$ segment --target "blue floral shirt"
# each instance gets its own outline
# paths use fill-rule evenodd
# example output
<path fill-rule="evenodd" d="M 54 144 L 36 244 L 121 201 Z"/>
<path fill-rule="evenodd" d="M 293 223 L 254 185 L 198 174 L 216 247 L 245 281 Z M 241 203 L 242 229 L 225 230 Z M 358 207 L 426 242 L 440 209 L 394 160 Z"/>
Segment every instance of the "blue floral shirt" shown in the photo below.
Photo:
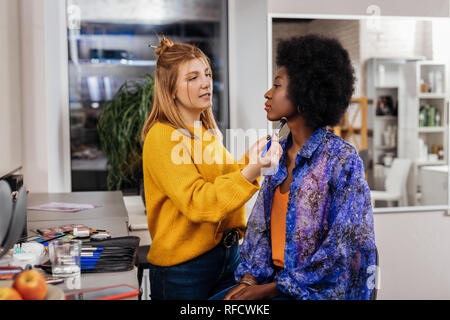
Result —
<path fill-rule="evenodd" d="M 266 176 L 248 221 L 247 228 L 241 249 L 241 262 L 235 272 L 235 276 L 238 281 L 246 274 L 252 274 L 259 283 L 275 282 L 280 291 L 296 299 L 370 299 L 374 285 L 376 259 L 372 209 L 370 199 L 370 190 L 365 179 L 363 163 L 355 149 L 344 140 L 329 132 L 324 127 L 316 130 L 297 154 L 293 171 L 293 181 L 290 187 L 286 225 L 284 268 L 277 271 L 272 262 L 270 220 L 272 202 L 274 191 L 287 178 L 287 150 L 292 144 L 292 135 L 280 143 L 284 151 L 275 175 Z"/>

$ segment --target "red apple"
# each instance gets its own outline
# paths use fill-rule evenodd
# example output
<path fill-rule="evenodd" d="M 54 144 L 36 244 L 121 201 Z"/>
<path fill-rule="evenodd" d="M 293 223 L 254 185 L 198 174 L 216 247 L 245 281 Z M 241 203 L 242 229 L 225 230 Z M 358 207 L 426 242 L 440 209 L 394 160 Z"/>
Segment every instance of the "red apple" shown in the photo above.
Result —
<path fill-rule="evenodd" d="M 26 270 L 17 275 L 14 281 L 13 286 L 20 294 L 24 300 L 42 300 L 46 298 L 48 287 L 45 278 L 39 271 L 35 270 Z"/>
<path fill-rule="evenodd" d="M 0 300 L 23 300 L 21 296 L 17 290 L 13 288 L 7 287 L 1 287 L 0 290 Z"/>

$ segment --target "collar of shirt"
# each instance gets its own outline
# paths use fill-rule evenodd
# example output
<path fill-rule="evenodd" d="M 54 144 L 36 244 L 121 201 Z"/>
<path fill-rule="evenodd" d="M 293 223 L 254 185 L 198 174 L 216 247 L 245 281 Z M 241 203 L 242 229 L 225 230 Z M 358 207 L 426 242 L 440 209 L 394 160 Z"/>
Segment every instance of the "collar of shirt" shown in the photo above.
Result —
<path fill-rule="evenodd" d="M 325 138 L 327 131 L 326 127 L 321 127 L 323 128 L 316 129 L 299 151 L 297 154 L 295 162 L 295 168 L 299 165 L 302 159 L 307 159 L 311 158 L 314 153 Z M 275 185 L 277 185 L 285 179 L 287 175 L 287 151 L 292 144 L 292 135 L 290 132 L 287 138 L 280 142 L 280 144 L 283 150 L 283 154 L 280 160 L 278 170 L 274 176 Z"/>
<path fill-rule="evenodd" d="M 296 166 L 299 161 L 299 157 L 310 158 L 314 152 L 318 147 L 325 137 L 327 131 L 326 127 L 321 127 L 323 128 L 316 129 L 306 142 L 299 151 L 296 158 Z M 284 155 L 289 147 L 292 145 L 292 135 L 293 134 L 289 133 L 288 137 L 280 143 L 284 151 Z"/>

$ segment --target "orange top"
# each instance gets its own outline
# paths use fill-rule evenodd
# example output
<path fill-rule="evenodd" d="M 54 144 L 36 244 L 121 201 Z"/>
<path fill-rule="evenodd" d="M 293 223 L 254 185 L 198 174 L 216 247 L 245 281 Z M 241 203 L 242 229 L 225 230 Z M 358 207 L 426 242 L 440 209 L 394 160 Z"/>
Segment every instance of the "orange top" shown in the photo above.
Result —
<path fill-rule="evenodd" d="M 271 232 L 272 254 L 273 263 L 277 266 L 284 268 L 284 255 L 285 243 L 286 221 L 286 215 L 288 207 L 289 191 L 283 195 L 280 191 L 280 187 L 277 187 L 274 194 L 273 199 L 271 213 Z"/>

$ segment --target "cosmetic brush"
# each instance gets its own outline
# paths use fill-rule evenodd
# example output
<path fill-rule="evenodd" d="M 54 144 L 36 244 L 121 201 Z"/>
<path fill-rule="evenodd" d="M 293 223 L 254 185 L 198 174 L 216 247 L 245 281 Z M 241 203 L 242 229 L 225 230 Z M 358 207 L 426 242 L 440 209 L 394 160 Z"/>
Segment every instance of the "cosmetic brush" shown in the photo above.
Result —
<path fill-rule="evenodd" d="M 279 134 L 282 128 L 286 123 L 287 122 L 287 118 L 286 117 L 282 117 L 278 126 L 274 131 L 274 132 L 270 140 L 267 144 L 264 150 L 261 155 L 261 157 L 264 157 L 269 149 L 270 149 L 271 143 L 273 139 L 274 135 L 275 136 L 278 138 L 279 138 Z"/>

